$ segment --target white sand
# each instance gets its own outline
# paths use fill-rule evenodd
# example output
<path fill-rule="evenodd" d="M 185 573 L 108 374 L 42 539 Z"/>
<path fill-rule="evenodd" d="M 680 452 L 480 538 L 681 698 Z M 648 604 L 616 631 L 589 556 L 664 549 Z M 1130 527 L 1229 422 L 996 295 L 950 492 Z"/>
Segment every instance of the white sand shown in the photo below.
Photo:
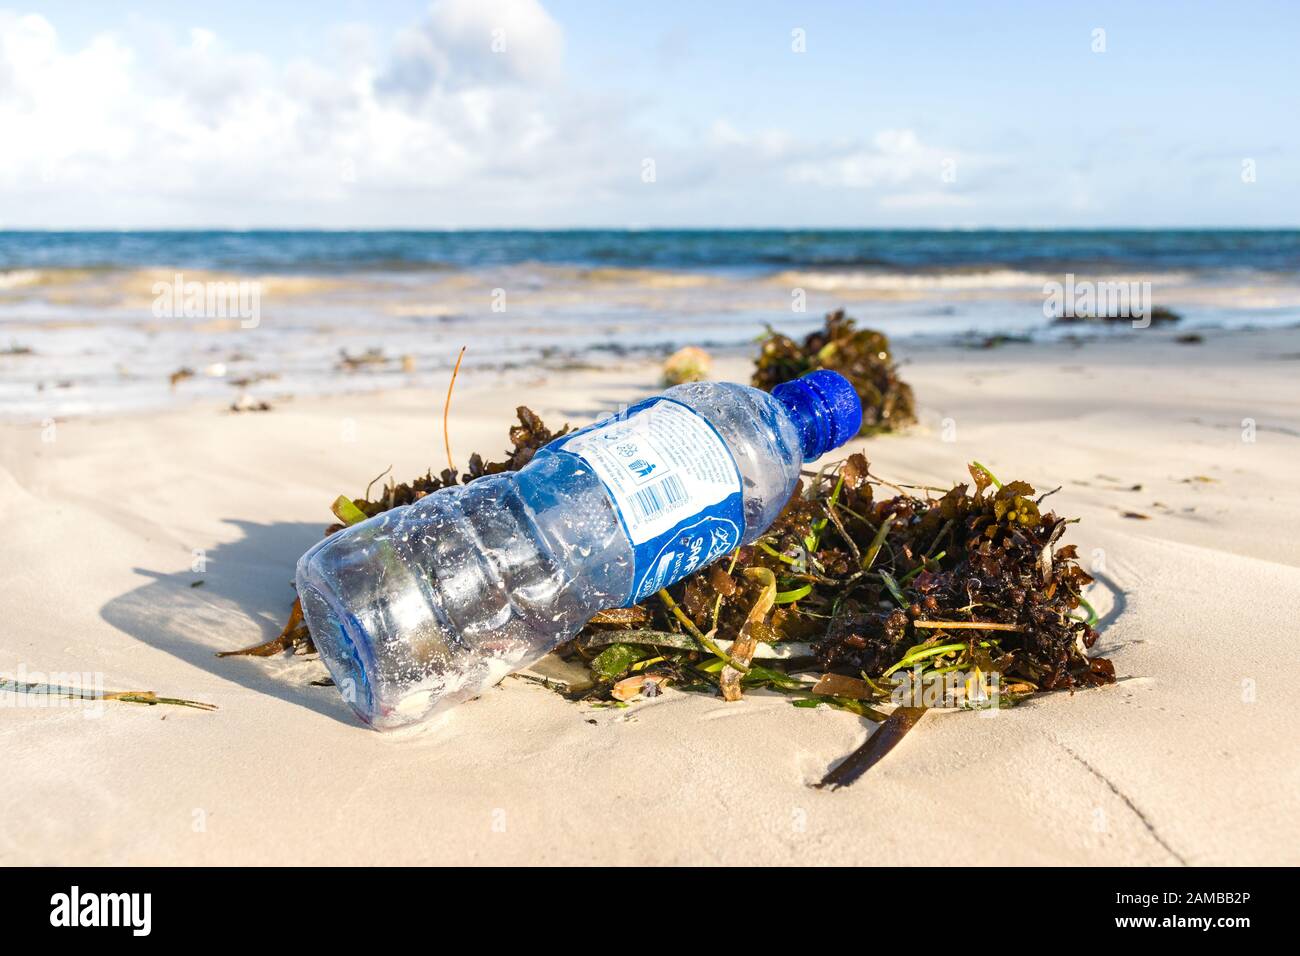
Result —
<path fill-rule="evenodd" d="M 217 712 L 118 703 L 51 709 L 0 707 L 6 785 L 0 789 L 0 863 L 334 863 L 503 862 L 1215 864 L 1300 863 L 1300 752 L 1287 689 L 1297 687 L 1297 609 L 1300 605 L 1300 331 L 1209 335 L 1205 346 L 1178 346 L 1162 333 L 1081 348 L 1013 345 L 994 351 L 912 350 L 906 372 L 923 404 L 921 428 L 865 445 L 878 473 L 900 481 L 949 484 L 977 457 L 1004 479 L 1025 478 L 1043 490 L 1063 484 L 1052 505 L 1085 520 L 1069 532 L 1087 564 L 1104 551 L 1103 585 L 1094 590 L 1107 624 L 1096 651 L 1112 656 L 1122 680 L 1115 687 L 1044 698 L 994 716 L 935 712 L 855 786 L 832 794 L 807 787 L 868 734 L 870 726 L 840 711 L 796 709 L 778 695 L 752 694 L 739 704 L 673 691 L 624 711 L 583 709 L 515 678 L 450 714 L 438 726 L 387 737 L 359 727 L 333 689 L 307 684 L 324 671 L 311 659 L 217 659 L 212 654 L 276 634 L 291 602 L 292 563 L 331 519 L 326 506 L 391 463 L 400 478 L 442 463 L 439 395 L 409 393 L 286 403 L 269 414 L 227 415 L 208 406 L 149 416 L 61 423 L 49 444 L 38 426 L 0 428 L 0 613 L 0 673 L 98 671 L 109 689 L 144 689 L 218 704 Z M 597 374 L 581 372 L 507 388 L 489 380 L 458 383 L 452 436 L 458 454 L 501 449 L 514 404 L 529 403 L 550 422 L 582 422 L 655 389 L 649 366 Z M 744 362 L 724 362 L 719 377 L 744 377 Z M 206 571 L 191 572 L 194 548 L 206 551 Z M 1245 418 L 1256 420 L 1255 442 L 1241 440 Z"/>

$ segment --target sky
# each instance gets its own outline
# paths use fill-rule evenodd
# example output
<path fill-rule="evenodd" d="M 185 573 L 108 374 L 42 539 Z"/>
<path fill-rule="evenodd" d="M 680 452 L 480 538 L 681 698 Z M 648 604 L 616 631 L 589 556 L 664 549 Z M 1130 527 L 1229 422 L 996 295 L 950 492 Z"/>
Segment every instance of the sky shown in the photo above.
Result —
<path fill-rule="evenodd" d="M 100 3 L 59 0 L 7 10 L 0 1 L 0 228 L 936 227 L 940 228 L 1289 227 L 1300 225 L 1300 4 L 1284 2 L 1015 3 L 658 2 L 641 4 L 567 0 L 354 0 Z"/>

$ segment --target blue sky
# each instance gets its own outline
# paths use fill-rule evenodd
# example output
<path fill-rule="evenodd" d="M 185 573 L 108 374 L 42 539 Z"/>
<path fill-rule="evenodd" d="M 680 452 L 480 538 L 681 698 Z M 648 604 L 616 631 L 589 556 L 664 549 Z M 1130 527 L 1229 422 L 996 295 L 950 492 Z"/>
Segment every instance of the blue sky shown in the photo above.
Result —
<path fill-rule="evenodd" d="M 1294 226 L 1300 223 L 1300 78 L 1294 49 L 1300 6 L 1286 3 L 600 3 L 473 0 L 282 3 L 56 3 L 0 12 L 0 126 L 9 142 L 0 154 L 0 226 L 1006 226 Z M 803 30 L 806 51 L 792 50 L 793 30 Z"/>

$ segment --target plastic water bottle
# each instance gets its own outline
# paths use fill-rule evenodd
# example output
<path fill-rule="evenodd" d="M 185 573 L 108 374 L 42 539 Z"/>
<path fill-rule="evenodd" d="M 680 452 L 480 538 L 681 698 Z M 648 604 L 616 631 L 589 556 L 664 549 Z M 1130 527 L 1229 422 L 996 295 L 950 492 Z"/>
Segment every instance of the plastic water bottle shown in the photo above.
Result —
<path fill-rule="evenodd" d="M 771 394 L 739 384 L 707 382 L 679 385 L 596 424 L 553 440 L 525 468 L 442 490 L 338 532 L 309 549 L 297 566 L 297 589 L 314 642 L 341 692 L 362 719 L 381 730 L 413 723 L 477 694 L 570 639 L 600 610 L 639 602 L 764 533 L 795 489 L 801 466 L 855 437 L 861 424 L 862 405 L 848 380 L 824 369 L 777 387 Z"/>

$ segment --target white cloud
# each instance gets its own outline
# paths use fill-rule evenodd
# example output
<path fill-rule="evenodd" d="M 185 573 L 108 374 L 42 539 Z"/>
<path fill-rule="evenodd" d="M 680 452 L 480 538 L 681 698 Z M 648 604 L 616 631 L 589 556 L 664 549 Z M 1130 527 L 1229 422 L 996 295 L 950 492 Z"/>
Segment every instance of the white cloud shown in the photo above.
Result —
<path fill-rule="evenodd" d="M 536 0 L 439 0 L 422 20 L 387 38 L 361 26 L 338 27 L 330 48 L 285 63 L 229 44 L 199 23 L 178 33 L 156 24 L 134 23 L 129 36 L 109 31 L 69 50 L 50 21 L 38 15 L 0 15 L 0 226 L 541 225 L 698 222 L 709 215 L 783 223 L 817 221 L 846 207 L 841 198 L 863 192 L 877 208 L 941 206 L 957 191 L 940 184 L 940 162 L 953 153 L 923 142 L 913 130 L 884 130 L 865 142 L 817 143 L 780 129 L 741 130 L 721 118 L 701 131 L 641 129 L 637 110 L 617 94 L 578 89 L 564 74 L 564 32 Z M 656 159 L 658 180 L 648 187 L 639 175 L 645 157 Z"/>
<path fill-rule="evenodd" d="M 489 187 L 500 191 L 502 176 L 537 169 L 540 155 L 559 167 L 575 148 L 555 122 L 566 113 L 555 101 L 564 40 L 560 29 L 536 0 L 443 0 L 432 5 L 424 22 L 402 31 L 385 58 L 365 53 L 370 44 L 355 32 L 343 36 L 350 54 L 331 60 L 298 60 L 282 65 L 259 53 L 229 49 L 213 31 L 194 26 L 181 42 L 158 26 L 135 30 L 130 43 L 114 33 L 97 36 L 83 50 L 66 50 L 48 19 L 0 13 L 0 196 L 6 220 L 34 224 L 62 220 L 74 223 L 178 221 L 230 221 L 231 200 L 245 201 L 234 214 L 256 222 L 272 207 L 294 207 L 310 220 L 333 204 L 352 203 L 354 217 L 363 219 L 367 191 L 386 196 Z"/>
<path fill-rule="evenodd" d="M 791 169 L 791 176 L 795 181 L 830 187 L 861 189 L 895 188 L 922 185 L 929 187 L 940 182 L 945 160 L 957 161 L 953 153 L 922 143 L 917 134 L 911 129 L 888 129 L 876 134 L 869 145 L 850 146 L 813 161 L 800 163 Z"/>
<path fill-rule="evenodd" d="M 535 83 L 553 80 L 558 77 L 563 53 L 563 39 L 560 27 L 535 0 L 444 0 L 433 5 L 425 22 L 401 31 L 397 40 L 395 58 L 380 84 L 392 90 L 420 96 L 438 89 L 459 89 L 506 83 Z"/>

